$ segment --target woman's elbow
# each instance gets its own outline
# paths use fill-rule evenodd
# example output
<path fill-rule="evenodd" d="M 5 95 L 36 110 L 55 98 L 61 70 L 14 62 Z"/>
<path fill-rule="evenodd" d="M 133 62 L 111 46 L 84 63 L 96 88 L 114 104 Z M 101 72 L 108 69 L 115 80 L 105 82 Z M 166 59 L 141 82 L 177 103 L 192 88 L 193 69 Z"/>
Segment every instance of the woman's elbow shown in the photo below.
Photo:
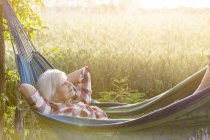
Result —
<path fill-rule="evenodd" d="M 29 84 L 23 83 L 20 85 L 20 90 L 22 94 L 23 92 L 23 95 L 27 98 L 33 95 L 33 94 L 36 90 L 37 89 L 33 86 Z"/>

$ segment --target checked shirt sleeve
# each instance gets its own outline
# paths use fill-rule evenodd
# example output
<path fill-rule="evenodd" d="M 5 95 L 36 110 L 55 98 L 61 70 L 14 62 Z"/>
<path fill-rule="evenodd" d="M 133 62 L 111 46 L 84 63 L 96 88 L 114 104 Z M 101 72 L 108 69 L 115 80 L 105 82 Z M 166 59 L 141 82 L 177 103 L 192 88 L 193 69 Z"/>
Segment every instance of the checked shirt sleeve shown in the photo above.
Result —
<path fill-rule="evenodd" d="M 77 86 L 77 93 L 79 97 L 81 97 L 88 105 L 91 101 L 91 96 L 92 92 L 91 85 L 91 78 L 88 66 L 84 66 L 82 69 L 81 74 L 80 72 L 79 80 Z"/>
<path fill-rule="evenodd" d="M 38 91 L 36 91 L 33 95 L 27 98 L 26 100 L 33 110 L 34 110 L 38 111 L 42 113 L 49 114 L 51 113 L 51 108 L 47 103 L 42 96 L 41 97 Z"/>

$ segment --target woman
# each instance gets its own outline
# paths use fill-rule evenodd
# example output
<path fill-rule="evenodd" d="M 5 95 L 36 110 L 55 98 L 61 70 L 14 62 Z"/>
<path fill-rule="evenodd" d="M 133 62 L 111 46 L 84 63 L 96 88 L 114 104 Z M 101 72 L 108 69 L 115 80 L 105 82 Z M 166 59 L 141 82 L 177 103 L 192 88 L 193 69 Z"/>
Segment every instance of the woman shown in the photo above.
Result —
<path fill-rule="evenodd" d="M 45 72 L 41 74 L 37 82 L 37 86 L 36 88 L 31 85 L 22 83 L 20 87 L 21 93 L 23 93 L 27 101 L 32 108 L 42 113 L 51 114 L 66 115 L 78 117 L 85 117 L 97 119 L 108 119 L 107 115 L 104 111 L 99 108 L 95 106 L 90 106 L 92 90 L 91 89 L 91 79 L 89 70 L 88 65 L 82 68 L 67 75 L 63 72 L 57 69 L 50 69 Z M 74 86 L 73 83 L 77 83 L 77 87 Z"/>

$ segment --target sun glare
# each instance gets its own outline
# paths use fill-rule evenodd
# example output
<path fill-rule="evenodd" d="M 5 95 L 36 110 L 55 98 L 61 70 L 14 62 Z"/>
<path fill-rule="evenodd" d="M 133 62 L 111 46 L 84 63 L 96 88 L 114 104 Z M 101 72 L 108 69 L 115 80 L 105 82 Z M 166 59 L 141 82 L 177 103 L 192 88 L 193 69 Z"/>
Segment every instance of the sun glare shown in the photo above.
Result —
<path fill-rule="evenodd" d="M 186 7 L 203 8 L 210 8 L 210 1 L 208 0 L 136 0 L 141 3 L 144 8 L 169 8 Z"/>
<path fill-rule="evenodd" d="M 97 5 L 107 5 L 112 4 L 117 5 L 126 4 L 126 5 L 130 4 L 134 6 L 139 6 L 145 8 L 150 8 L 148 9 L 155 8 L 159 8 L 157 9 L 166 8 L 171 8 L 184 7 L 203 8 L 210 8 L 210 0 L 97 0 L 93 1 L 87 0 L 44 0 L 44 4 L 45 2 L 47 6 L 64 6 L 62 5 L 69 6 L 76 6 L 80 5 L 81 6 L 88 5 L 86 4 L 91 3 Z"/>

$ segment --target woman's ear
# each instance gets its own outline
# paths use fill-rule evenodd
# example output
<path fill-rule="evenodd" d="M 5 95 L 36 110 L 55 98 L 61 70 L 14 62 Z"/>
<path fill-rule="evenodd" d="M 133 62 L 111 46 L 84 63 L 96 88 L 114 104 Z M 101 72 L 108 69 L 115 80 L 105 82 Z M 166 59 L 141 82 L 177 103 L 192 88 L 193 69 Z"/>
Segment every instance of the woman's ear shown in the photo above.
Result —
<path fill-rule="evenodd" d="M 20 88 L 21 94 L 22 92 L 26 99 L 27 98 L 31 96 L 36 92 L 36 88 L 33 86 L 29 84 L 22 83 L 20 86 Z"/>

